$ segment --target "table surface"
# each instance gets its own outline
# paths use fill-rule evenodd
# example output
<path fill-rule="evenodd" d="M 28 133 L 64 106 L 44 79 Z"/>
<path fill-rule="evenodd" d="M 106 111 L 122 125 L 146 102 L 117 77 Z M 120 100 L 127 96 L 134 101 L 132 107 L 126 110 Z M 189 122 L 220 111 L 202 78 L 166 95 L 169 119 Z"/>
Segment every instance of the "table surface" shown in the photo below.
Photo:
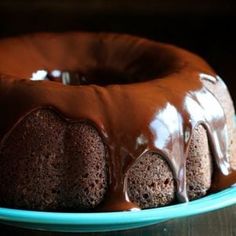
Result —
<path fill-rule="evenodd" d="M 151 226 L 133 230 L 105 233 L 78 233 L 78 234 L 60 233 L 46 232 L 27 230 L 13 227 L 0 224 L 0 234 L 5 236 L 10 235 L 23 235 L 52 236 L 57 235 L 61 236 L 68 235 L 74 235 L 91 236 L 95 235 L 102 236 L 102 235 L 109 236 L 111 235 L 116 236 L 123 235 L 128 236 L 153 235 L 163 235 L 161 236 L 171 235 L 186 236 L 184 235 L 193 236 L 219 236 L 236 236 L 236 205 L 229 207 L 219 210 L 205 214 L 173 220 Z"/>

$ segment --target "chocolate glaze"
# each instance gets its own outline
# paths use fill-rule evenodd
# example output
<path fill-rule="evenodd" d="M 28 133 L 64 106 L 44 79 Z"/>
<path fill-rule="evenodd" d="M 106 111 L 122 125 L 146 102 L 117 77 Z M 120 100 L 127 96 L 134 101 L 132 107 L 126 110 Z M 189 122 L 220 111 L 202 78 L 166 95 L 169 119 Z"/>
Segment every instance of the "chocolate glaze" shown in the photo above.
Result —
<path fill-rule="evenodd" d="M 192 132 L 195 126 L 202 124 L 206 128 L 211 148 L 217 167 L 214 171 L 212 191 L 216 191 L 227 187 L 236 182 L 236 172 L 230 169 L 228 153 L 228 135 L 224 111 L 214 94 L 204 87 L 202 80 L 208 80 L 214 83 L 224 83 L 206 63 L 197 56 L 175 47 L 129 36 L 102 34 L 69 33 L 67 34 L 42 34 L 3 40 L 0 44 L 1 59 L 0 72 L 0 105 L 1 109 L 0 138 L 2 142 L 20 120 L 33 110 L 42 107 L 49 107 L 56 110 L 66 119 L 70 122 L 89 120 L 96 126 L 109 150 L 109 188 L 107 196 L 98 210 L 110 211 L 117 210 L 127 210 L 138 208 L 134 203 L 130 202 L 127 192 L 126 174 L 132 164 L 146 152 L 152 151 L 161 154 L 168 162 L 174 174 L 177 186 L 177 194 L 179 201 L 189 201 L 186 192 L 185 165 Z M 88 85 L 71 86 L 51 81 L 29 81 L 31 74 L 39 69 L 72 71 L 86 76 Z"/>

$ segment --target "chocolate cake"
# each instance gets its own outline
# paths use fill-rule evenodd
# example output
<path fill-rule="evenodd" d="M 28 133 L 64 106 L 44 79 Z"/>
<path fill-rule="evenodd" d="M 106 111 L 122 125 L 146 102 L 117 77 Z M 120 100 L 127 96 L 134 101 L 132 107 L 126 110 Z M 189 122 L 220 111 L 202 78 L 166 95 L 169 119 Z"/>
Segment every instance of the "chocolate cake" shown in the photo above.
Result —
<path fill-rule="evenodd" d="M 132 36 L 115 34 L 97 33 L 69 33 L 41 33 L 4 39 L 0 40 L 0 103 L 1 111 L 0 134 L 0 207 L 53 211 L 115 211 L 152 208 L 197 199 L 209 193 L 221 190 L 228 187 L 236 182 L 236 155 L 234 109 L 230 95 L 223 81 L 204 60 L 193 54 L 177 47 Z"/>

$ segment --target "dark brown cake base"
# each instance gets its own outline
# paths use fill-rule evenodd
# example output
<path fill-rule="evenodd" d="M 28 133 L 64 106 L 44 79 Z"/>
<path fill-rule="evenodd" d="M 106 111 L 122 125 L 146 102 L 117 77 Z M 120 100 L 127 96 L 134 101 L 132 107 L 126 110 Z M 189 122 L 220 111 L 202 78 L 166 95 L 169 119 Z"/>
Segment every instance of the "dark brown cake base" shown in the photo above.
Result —
<path fill-rule="evenodd" d="M 91 209 L 97 206 L 104 198 L 108 184 L 108 173 L 106 161 L 106 149 L 99 134 L 93 126 L 87 123 L 78 123 L 67 122 L 54 111 L 47 109 L 40 109 L 32 112 L 18 124 L 10 135 L 4 141 L 0 153 L 0 202 L 1 206 L 26 209 L 47 210 L 61 210 L 74 211 Z M 130 199 L 134 202 L 141 208 L 157 207 L 169 204 L 175 200 L 175 185 L 172 172 L 167 162 L 158 155 L 154 153 L 150 153 L 140 157 L 137 161 L 131 168 L 128 173 L 128 192 Z M 206 131 L 201 125 L 194 132 L 191 143 L 187 163 L 187 186 L 189 198 L 194 199 L 205 195 L 211 184 L 212 168 L 212 163 Z M 15 153 L 19 154 L 16 159 Z"/>
<path fill-rule="evenodd" d="M 5 140 L 0 150 L 0 205 L 7 207 L 43 210 L 82 210 L 92 208 L 99 204 L 103 198 L 107 187 L 107 173 L 105 155 L 105 148 L 102 141 L 95 128 L 86 123 L 67 123 L 54 112 L 46 109 L 42 109 L 31 113 L 15 127 L 12 133 Z M 16 159 L 16 152 L 18 155 Z"/>

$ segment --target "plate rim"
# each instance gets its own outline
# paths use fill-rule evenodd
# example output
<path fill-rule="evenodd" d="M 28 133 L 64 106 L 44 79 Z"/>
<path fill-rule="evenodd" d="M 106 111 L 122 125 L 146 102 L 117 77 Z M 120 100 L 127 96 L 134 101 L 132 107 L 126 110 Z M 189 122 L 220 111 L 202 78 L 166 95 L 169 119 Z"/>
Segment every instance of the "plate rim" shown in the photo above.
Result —
<path fill-rule="evenodd" d="M 169 206 L 150 209 L 146 209 L 137 211 L 129 211 L 88 213 L 73 213 L 51 212 L 34 211 L 5 208 L 0 208 L 0 221 L 14 222 L 35 224 L 54 225 L 82 225 L 86 226 L 93 225 L 106 225 L 140 223 L 147 223 L 153 221 L 161 221 L 187 216 L 194 215 L 211 211 L 235 204 L 236 204 L 236 186 L 232 186 L 217 193 L 210 194 L 202 198 L 185 203 L 181 203 Z"/>

